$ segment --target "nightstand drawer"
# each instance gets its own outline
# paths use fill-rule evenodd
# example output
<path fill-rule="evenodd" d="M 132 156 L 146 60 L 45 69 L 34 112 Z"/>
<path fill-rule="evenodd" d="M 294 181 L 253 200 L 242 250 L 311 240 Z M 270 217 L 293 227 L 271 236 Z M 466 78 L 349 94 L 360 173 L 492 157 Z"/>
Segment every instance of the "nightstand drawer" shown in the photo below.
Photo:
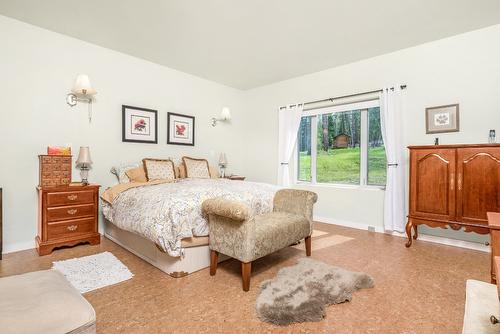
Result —
<path fill-rule="evenodd" d="M 64 220 L 73 219 L 82 217 L 93 216 L 95 215 L 95 208 L 94 204 L 86 204 L 82 205 L 76 205 L 66 206 L 51 208 L 47 208 L 47 222 L 50 222 Z"/>
<path fill-rule="evenodd" d="M 95 232 L 95 218 L 92 217 L 90 218 L 77 219 L 68 221 L 52 222 L 47 224 L 47 236 L 48 240 L 64 238 L 69 238 L 83 234 L 91 233 Z"/>
<path fill-rule="evenodd" d="M 47 207 L 57 206 L 79 204 L 94 203 L 94 191 L 89 191 L 65 192 L 47 193 Z"/>

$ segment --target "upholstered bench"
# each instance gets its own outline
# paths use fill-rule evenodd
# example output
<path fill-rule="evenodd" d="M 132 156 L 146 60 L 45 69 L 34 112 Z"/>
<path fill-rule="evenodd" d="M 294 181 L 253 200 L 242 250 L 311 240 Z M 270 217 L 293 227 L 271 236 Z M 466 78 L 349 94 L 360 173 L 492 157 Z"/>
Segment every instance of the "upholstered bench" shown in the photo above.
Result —
<path fill-rule="evenodd" d="M 218 198 L 211 199 L 204 201 L 202 206 L 204 213 L 208 215 L 209 227 L 209 247 L 211 251 L 211 257 L 210 274 L 215 276 L 219 253 L 241 260 L 243 291 L 249 291 L 251 268 L 251 262 L 266 255 L 289 246 L 298 241 L 305 238 L 306 252 L 307 257 L 311 255 L 311 242 L 313 206 L 317 199 L 317 195 L 309 191 L 290 189 L 283 189 L 276 193 L 273 203 L 273 212 L 252 217 L 248 207 L 242 203 Z"/>
<path fill-rule="evenodd" d="M 0 332 L 5 334 L 16 333 L 57 333 L 88 334 L 96 332 L 95 323 L 96 319 L 94 309 L 64 277 L 61 273 L 55 270 L 45 270 L 19 275 L 0 278 Z"/>
<path fill-rule="evenodd" d="M 498 334 L 500 330 L 500 325 L 494 323 L 499 317 L 499 296 L 497 292 L 497 285 L 475 280 L 467 280 L 466 285 L 466 298 L 463 328 L 462 334 Z"/>

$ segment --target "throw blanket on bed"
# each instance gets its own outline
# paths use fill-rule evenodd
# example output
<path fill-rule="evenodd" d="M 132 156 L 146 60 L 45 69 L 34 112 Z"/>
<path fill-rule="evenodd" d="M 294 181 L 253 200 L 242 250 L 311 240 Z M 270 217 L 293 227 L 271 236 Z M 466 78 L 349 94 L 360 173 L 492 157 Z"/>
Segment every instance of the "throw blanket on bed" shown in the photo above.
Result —
<path fill-rule="evenodd" d="M 272 211 L 272 203 L 274 195 L 278 187 L 268 184 L 220 179 L 181 179 L 176 182 L 142 186 L 130 188 L 116 195 L 111 203 L 103 201 L 103 213 L 108 220 L 120 228 L 140 235 L 154 242 L 160 246 L 171 256 L 177 257 L 182 256 L 181 239 L 194 236 L 208 236 L 208 224 L 206 218 L 202 214 L 201 205 L 205 199 L 219 197 L 242 202 L 249 207 L 252 215 L 256 215 Z"/>

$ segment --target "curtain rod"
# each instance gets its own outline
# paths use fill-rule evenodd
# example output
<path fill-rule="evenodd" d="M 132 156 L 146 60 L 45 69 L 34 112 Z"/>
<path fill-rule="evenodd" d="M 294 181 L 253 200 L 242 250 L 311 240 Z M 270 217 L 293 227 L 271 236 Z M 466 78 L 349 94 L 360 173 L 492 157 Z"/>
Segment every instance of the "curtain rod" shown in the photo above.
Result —
<path fill-rule="evenodd" d="M 341 96 L 328 98 L 326 99 L 319 100 L 296 104 L 298 105 L 303 104 L 304 106 L 317 103 L 331 101 L 333 102 L 333 100 L 338 99 L 353 97 L 363 95 L 374 93 L 382 92 L 384 90 L 382 89 L 377 89 L 379 90 L 374 90 L 365 92 L 352 94 Z M 404 85 L 400 85 L 400 89 L 403 90 L 407 88 L 407 84 L 402 84 Z M 285 106 L 278 108 L 281 109 L 286 108 L 286 106 Z M 394 90 L 394 87 L 390 87 L 391 90 Z"/>

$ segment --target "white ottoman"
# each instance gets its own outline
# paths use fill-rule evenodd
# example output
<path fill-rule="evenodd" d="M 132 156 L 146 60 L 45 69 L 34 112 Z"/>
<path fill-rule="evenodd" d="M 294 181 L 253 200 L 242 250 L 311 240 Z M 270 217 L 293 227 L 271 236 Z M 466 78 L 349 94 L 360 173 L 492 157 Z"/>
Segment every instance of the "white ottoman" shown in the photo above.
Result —
<path fill-rule="evenodd" d="M 493 314 L 498 320 L 499 316 L 499 299 L 496 285 L 476 280 L 467 280 L 466 285 L 466 299 L 463 329 L 462 334 L 498 334 L 500 329 L 500 324 L 493 325 L 490 320 L 490 318 Z"/>
<path fill-rule="evenodd" d="M 69 333 L 88 334 L 96 332 L 95 323 L 96 318 L 94 309 L 89 303 L 64 277 L 61 273 L 55 270 L 45 270 L 10 277 L 0 278 L 0 331 L 5 334 L 9 333 Z"/>

